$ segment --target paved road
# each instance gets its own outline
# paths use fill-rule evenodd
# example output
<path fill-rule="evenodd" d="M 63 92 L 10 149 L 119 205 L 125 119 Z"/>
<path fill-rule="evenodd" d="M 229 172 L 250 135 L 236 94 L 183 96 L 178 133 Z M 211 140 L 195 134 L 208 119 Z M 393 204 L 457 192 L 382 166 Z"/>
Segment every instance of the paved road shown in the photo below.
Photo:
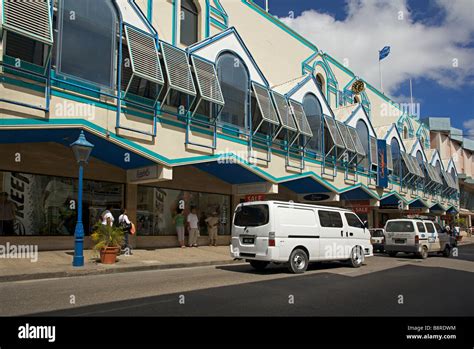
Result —
<path fill-rule="evenodd" d="M 58 279 L 0 283 L 0 315 L 60 315 L 89 316 L 182 315 L 222 315 L 226 316 L 245 315 L 279 315 L 356 316 L 360 315 L 457 316 L 472 316 L 474 312 L 474 245 L 461 246 L 458 258 L 446 258 L 435 256 L 422 260 L 403 255 L 392 258 L 382 255 L 367 259 L 367 265 L 357 269 L 350 268 L 340 263 L 316 263 L 306 274 L 299 276 L 288 274 L 283 267 L 273 267 L 261 273 L 254 272 L 248 264 L 225 266 L 139 272 Z M 399 304 L 400 296 L 404 297 L 403 304 Z"/>

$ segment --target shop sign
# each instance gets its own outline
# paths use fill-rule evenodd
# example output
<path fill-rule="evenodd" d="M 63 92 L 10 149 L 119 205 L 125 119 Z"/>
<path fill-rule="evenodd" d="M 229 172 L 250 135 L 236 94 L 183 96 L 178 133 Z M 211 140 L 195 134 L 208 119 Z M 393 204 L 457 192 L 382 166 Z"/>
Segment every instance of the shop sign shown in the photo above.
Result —
<path fill-rule="evenodd" d="M 377 167 L 377 187 L 387 188 L 388 186 L 388 170 L 386 166 L 387 162 L 387 145 L 385 140 L 378 140 L 377 143 L 377 158 L 378 156 L 377 162 L 378 166 Z"/>
<path fill-rule="evenodd" d="M 298 196 L 299 200 L 299 201 L 306 202 L 316 202 L 333 201 L 337 201 L 338 199 L 337 195 L 338 194 L 330 192 L 332 193 L 313 193 L 300 195 Z"/>
<path fill-rule="evenodd" d="M 127 171 L 128 181 L 131 182 L 135 182 L 142 183 L 155 180 L 155 181 L 159 179 L 159 175 L 158 166 L 150 166 L 146 167 L 129 170 Z"/>
<path fill-rule="evenodd" d="M 352 209 L 354 213 L 361 214 L 368 214 L 370 211 L 370 207 L 366 206 L 361 206 L 359 207 L 353 207 Z"/>
<path fill-rule="evenodd" d="M 265 195 L 263 194 L 250 194 L 245 196 L 245 201 L 247 202 L 260 201 L 264 201 L 265 199 Z"/>

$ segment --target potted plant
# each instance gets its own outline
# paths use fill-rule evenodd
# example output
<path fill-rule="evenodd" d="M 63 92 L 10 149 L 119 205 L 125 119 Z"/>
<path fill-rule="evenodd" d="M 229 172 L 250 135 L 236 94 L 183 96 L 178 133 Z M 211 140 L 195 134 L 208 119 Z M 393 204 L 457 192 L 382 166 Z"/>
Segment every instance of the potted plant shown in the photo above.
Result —
<path fill-rule="evenodd" d="M 104 225 L 99 222 L 95 225 L 91 238 L 95 243 L 94 250 L 100 252 L 100 257 L 101 263 L 106 264 L 113 264 L 116 262 L 116 258 L 120 250 L 124 237 L 124 233 L 122 228 L 108 225 Z"/>

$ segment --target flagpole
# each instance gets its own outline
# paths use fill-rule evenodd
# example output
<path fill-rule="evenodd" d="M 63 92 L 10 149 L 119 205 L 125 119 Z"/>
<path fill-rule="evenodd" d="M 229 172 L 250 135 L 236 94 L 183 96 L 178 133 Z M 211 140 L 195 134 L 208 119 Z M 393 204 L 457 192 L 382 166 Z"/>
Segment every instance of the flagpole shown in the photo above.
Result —
<path fill-rule="evenodd" d="M 381 67 L 381 63 L 380 54 L 381 51 L 379 51 L 379 70 L 380 86 L 381 92 L 383 93 L 382 77 Z"/>

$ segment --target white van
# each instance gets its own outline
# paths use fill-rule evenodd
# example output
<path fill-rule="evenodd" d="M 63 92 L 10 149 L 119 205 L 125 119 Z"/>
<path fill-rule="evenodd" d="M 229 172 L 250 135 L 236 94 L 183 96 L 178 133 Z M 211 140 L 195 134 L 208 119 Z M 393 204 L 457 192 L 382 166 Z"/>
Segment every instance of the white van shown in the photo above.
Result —
<path fill-rule="evenodd" d="M 294 273 L 303 273 L 307 269 L 309 262 L 317 261 L 348 260 L 353 267 L 358 267 L 363 264 L 365 256 L 372 256 L 373 254 L 369 231 L 356 214 L 349 210 L 331 207 L 275 201 L 259 201 L 238 204 L 234 213 L 232 230 L 231 255 L 234 259 L 246 259 L 256 270 L 262 270 L 270 263 L 288 263 L 290 271 Z"/>
<path fill-rule="evenodd" d="M 415 219 L 393 219 L 387 221 L 385 227 L 385 250 L 390 256 L 394 257 L 398 252 L 413 253 L 424 259 L 428 257 L 428 254 L 433 252 L 442 253 L 444 256 L 449 257 L 452 249 L 455 245 L 455 241 L 444 231 L 438 223 L 429 220 Z"/>

